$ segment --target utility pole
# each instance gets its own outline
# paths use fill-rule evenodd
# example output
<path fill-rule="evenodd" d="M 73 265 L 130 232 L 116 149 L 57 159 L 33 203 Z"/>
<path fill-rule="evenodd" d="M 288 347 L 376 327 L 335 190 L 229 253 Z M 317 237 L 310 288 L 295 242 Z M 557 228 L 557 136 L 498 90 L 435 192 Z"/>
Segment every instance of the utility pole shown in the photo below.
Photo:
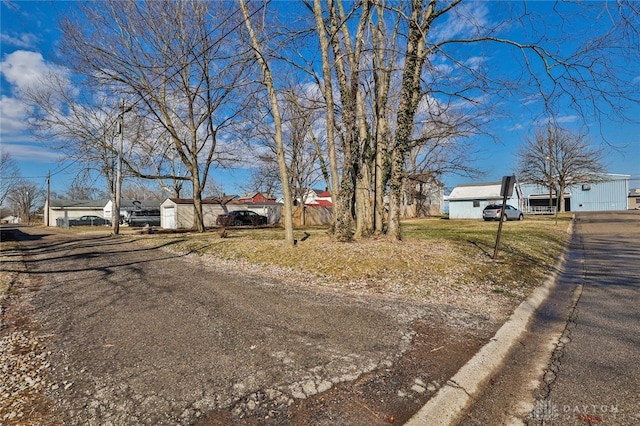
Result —
<path fill-rule="evenodd" d="M 48 171 L 47 180 L 47 190 L 46 201 L 45 206 L 46 204 L 45 219 L 45 226 L 48 227 L 50 226 L 50 201 L 51 203 L 50 194 L 50 175 L 51 177 L 50 170 Z"/>
<path fill-rule="evenodd" d="M 122 177 L 122 156 L 124 141 L 124 124 L 125 100 L 123 97 L 121 103 L 121 110 L 119 120 L 119 140 L 117 156 L 116 171 L 116 178 L 115 199 L 112 216 L 114 220 L 113 227 L 113 232 L 115 235 L 119 234 L 120 218 L 121 195 Z"/>

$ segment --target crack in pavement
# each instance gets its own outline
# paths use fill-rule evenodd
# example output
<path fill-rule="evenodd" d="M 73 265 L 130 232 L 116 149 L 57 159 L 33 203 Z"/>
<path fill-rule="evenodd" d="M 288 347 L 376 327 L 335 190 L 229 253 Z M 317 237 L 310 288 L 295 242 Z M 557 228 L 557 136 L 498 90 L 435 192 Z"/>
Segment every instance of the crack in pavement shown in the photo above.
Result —
<path fill-rule="evenodd" d="M 561 368 L 566 346 L 572 341 L 571 334 L 576 327 L 579 314 L 578 305 L 582 296 L 586 282 L 587 271 L 587 266 L 584 243 L 580 241 L 579 245 L 582 255 L 582 260 L 583 266 L 581 276 L 581 282 L 574 291 L 574 295 L 573 302 L 570 313 L 562 333 L 558 340 L 554 345 L 554 349 L 552 353 L 550 362 L 544 372 L 540 392 L 541 396 L 536 399 L 533 409 L 529 414 L 525 422 L 528 425 L 544 425 L 546 421 L 555 417 L 557 413 L 557 408 L 551 403 L 550 398 L 554 383 L 558 378 Z"/>

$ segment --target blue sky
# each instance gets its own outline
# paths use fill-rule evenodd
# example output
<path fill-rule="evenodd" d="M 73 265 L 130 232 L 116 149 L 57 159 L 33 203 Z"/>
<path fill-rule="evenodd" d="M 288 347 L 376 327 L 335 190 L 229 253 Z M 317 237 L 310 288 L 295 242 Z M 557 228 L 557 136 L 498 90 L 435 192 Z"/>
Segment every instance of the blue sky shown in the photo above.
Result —
<path fill-rule="evenodd" d="M 17 99 L 18 90 L 52 67 L 56 67 L 56 53 L 59 34 L 57 27 L 58 17 L 74 7 L 75 2 L 51 1 L 2 1 L 1 8 L 0 97 L 0 140 L 2 150 L 10 153 L 17 162 L 24 177 L 45 185 L 45 176 L 51 171 L 53 189 L 63 193 L 77 172 L 74 164 L 66 161 L 44 143 L 35 139 L 24 126 L 30 111 Z M 515 165 L 515 151 L 536 126 L 536 120 L 530 112 L 516 101 L 509 107 L 517 113 L 495 121 L 489 129 L 494 139 L 477 137 L 476 145 L 481 147 L 481 152 L 473 158 L 474 165 L 485 172 L 482 181 L 497 181 L 504 175 L 511 174 Z M 640 187 L 640 124 L 630 122 L 605 122 L 600 127 L 595 123 L 589 126 L 589 137 L 593 144 L 604 146 L 607 151 L 607 172 L 632 175 L 632 187 Z M 226 193 L 241 193 L 240 185 L 246 181 L 248 174 L 246 170 L 223 170 L 212 173 L 216 182 Z M 627 110 L 627 115 L 640 120 L 640 107 L 629 103 L 621 106 Z M 456 176 L 446 176 L 445 185 L 449 188 L 470 179 Z M 629 70 L 637 76 L 634 84 L 640 84 L 640 64 L 628 63 Z M 550 3 L 538 2 L 532 4 L 532 11 L 543 14 Z M 569 113 L 558 116 L 570 130 L 575 116 Z M 588 22 L 577 31 L 588 29 Z M 559 23 L 550 21 L 550 28 Z"/>

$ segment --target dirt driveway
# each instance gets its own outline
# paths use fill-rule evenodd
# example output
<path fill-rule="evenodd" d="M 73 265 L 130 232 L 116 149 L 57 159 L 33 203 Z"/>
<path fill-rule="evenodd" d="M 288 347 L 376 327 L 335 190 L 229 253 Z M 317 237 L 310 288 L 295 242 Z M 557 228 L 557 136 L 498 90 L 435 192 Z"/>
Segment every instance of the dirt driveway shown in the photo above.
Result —
<path fill-rule="evenodd" d="M 124 237 L 73 235 L 35 227 L 3 228 L 3 237 L 21 241 L 21 255 L 6 253 L 1 269 L 16 276 L 15 294 L 4 305 L 2 335 L 27 325 L 42 342 L 47 367 L 38 371 L 45 379 L 46 416 L 56 423 L 106 425 L 147 424 L 160 425 L 189 424 L 367 425 L 400 423 L 409 418 L 500 327 L 486 317 L 450 306 L 419 305 L 403 300 L 356 296 L 306 286 L 302 283 L 278 282 L 260 276 L 211 264 L 194 255 L 178 255 L 160 247 L 141 246 Z M 29 321 L 15 321 L 28 313 Z"/>

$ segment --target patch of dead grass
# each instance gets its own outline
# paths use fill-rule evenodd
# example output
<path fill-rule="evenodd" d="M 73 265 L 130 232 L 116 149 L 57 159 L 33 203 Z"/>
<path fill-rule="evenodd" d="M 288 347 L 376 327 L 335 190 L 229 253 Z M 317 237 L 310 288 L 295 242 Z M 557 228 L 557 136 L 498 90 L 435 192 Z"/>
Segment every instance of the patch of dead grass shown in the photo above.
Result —
<path fill-rule="evenodd" d="M 222 264 L 228 269 L 237 266 L 238 273 L 253 270 L 292 282 L 328 287 L 338 290 L 375 293 L 421 300 L 474 306 L 492 301 L 512 306 L 522 300 L 548 276 L 568 239 L 567 229 L 571 217 L 562 218 L 556 225 L 554 218 L 547 218 L 504 223 L 497 260 L 492 259 L 498 226 L 497 222 L 426 219 L 403 222 L 404 241 L 389 241 L 383 236 L 364 238 L 351 243 L 339 243 L 332 240 L 326 229 L 313 228 L 295 231 L 294 236 L 299 242 L 293 247 L 284 245 L 282 229 L 228 229 L 226 238 L 220 238 L 218 230 L 202 234 L 154 235 L 135 238 L 150 244 L 168 245 L 172 250 L 197 254 L 207 262 Z M 306 232 L 309 236 L 302 242 Z"/>

